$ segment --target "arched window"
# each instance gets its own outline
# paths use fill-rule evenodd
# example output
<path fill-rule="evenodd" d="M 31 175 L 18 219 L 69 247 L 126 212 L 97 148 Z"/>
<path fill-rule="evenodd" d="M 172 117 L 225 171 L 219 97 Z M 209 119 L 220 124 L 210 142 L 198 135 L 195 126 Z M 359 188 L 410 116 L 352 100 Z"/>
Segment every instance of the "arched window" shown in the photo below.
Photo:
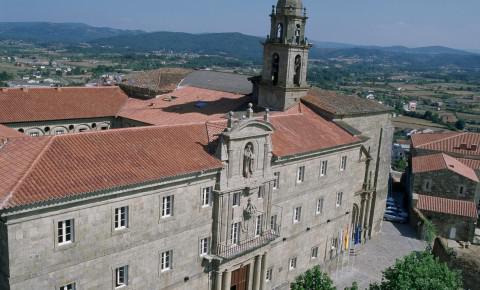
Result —
<path fill-rule="evenodd" d="M 300 24 L 297 24 L 295 34 L 295 43 L 299 45 L 301 41 L 301 28 Z"/>
<path fill-rule="evenodd" d="M 279 42 L 282 42 L 283 38 L 283 24 L 281 23 L 280 22 L 277 26 L 277 33 L 276 37 Z"/>
<path fill-rule="evenodd" d="M 295 85 L 298 86 L 300 86 L 301 75 L 302 63 L 301 56 L 299 55 L 298 54 L 295 58 L 295 64 L 294 68 L 295 68 L 294 80 L 293 80 Z"/>
<path fill-rule="evenodd" d="M 276 52 L 272 57 L 272 67 L 271 74 L 273 85 L 277 85 L 278 84 L 279 74 L 279 68 L 280 58 L 278 54 Z"/>

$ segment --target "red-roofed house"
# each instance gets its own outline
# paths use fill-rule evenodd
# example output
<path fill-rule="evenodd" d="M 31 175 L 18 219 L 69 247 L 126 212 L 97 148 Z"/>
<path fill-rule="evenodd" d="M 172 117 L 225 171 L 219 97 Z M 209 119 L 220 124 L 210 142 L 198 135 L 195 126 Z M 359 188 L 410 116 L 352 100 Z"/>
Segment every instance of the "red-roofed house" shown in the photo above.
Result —
<path fill-rule="evenodd" d="M 472 210 L 469 216 L 454 213 L 460 213 L 459 207 L 468 204 L 469 208 L 476 208 L 480 202 L 480 187 L 479 178 L 480 152 L 477 147 L 480 140 L 480 134 L 470 133 L 445 133 L 443 134 L 417 134 L 412 136 L 412 150 L 411 169 L 409 173 L 409 188 L 412 199 L 412 205 L 419 210 L 436 225 L 440 233 L 446 238 L 467 240 L 472 241 L 477 216 L 472 217 Z"/>

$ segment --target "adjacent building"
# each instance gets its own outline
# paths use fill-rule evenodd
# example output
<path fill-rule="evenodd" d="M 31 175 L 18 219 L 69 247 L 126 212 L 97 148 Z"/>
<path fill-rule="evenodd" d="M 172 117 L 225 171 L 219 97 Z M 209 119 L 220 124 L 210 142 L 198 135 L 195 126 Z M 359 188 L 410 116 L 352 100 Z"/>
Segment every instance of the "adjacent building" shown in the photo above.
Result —
<path fill-rule="evenodd" d="M 105 106 L 116 112 L 93 114 L 104 105 L 93 106 L 89 114 L 76 115 L 70 104 L 40 107 L 13 122 L 4 122 L 8 127 L 27 130 L 26 121 L 36 127 L 52 126 L 51 119 L 28 116 L 55 111 L 60 116 L 53 119 L 65 125 L 74 119 L 110 121 L 113 129 L 44 136 L 7 138 L 0 151 L 0 249 L 0 289 L 203 289 L 230 290 L 287 289 L 296 276 L 315 265 L 323 265 L 359 243 L 364 243 L 380 231 L 387 194 L 393 129 L 390 122 L 391 110 L 375 102 L 309 87 L 306 81 L 309 44 L 304 36 L 307 14 L 301 0 L 279 0 L 271 15 L 272 23 L 271 34 L 265 41 L 263 75 L 252 78 L 253 92 L 242 92 L 248 85 L 248 79 L 230 74 L 197 71 L 173 91 L 151 100 L 126 99 L 116 96 L 116 88 L 75 89 L 84 93 L 83 104 L 99 90 L 124 101 L 119 107 Z M 52 95 L 65 95 L 69 90 L 49 89 Z"/>
<path fill-rule="evenodd" d="M 440 236 L 454 240 L 473 241 L 478 217 L 477 209 L 480 202 L 479 172 L 480 168 L 480 151 L 478 147 L 480 140 L 480 134 L 470 133 L 439 133 L 435 134 L 416 134 L 412 136 L 412 159 L 409 177 L 409 184 L 412 200 L 412 206 L 417 209 L 436 226 L 437 231 Z"/>

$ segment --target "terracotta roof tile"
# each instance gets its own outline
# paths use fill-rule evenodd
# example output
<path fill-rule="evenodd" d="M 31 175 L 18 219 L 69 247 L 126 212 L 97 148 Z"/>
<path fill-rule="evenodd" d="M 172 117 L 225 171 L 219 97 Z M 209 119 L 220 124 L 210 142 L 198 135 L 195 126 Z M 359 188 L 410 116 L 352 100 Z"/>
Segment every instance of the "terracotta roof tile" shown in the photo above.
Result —
<path fill-rule="evenodd" d="M 418 202 L 416 206 L 419 210 L 423 210 L 427 211 L 440 213 L 460 216 L 472 218 L 477 218 L 477 210 L 475 202 L 458 200 L 425 195 L 418 194 Z"/>
<path fill-rule="evenodd" d="M 6 138 L 25 137 L 25 135 L 21 133 L 16 130 L 0 124 L 0 139 Z"/>
<path fill-rule="evenodd" d="M 474 170 L 468 166 L 456 159 L 443 153 L 438 154 L 429 155 L 421 156 L 417 156 L 412 158 L 412 169 L 413 173 L 417 173 L 437 171 L 442 170 L 449 170 L 467 178 L 476 182 L 480 181 L 479 180 Z"/>
<path fill-rule="evenodd" d="M 311 107 L 328 113 L 337 116 L 379 113 L 388 112 L 393 111 L 390 107 L 380 104 L 377 102 L 365 99 L 355 96 L 347 95 L 314 87 L 308 93 L 301 101 L 305 103 Z"/>
<path fill-rule="evenodd" d="M 430 134 L 418 134 L 412 135 L 412 144 L 414 148 L 435 151 L 458 154 L 468 156 L 480 156 L 480 133 L 432 133 Z"/>
<path fill-rule="evenodd" d="M 0 181 L 0 208 L 8 208 L 75 196 L 85 193 L 142 183 L 200 171 L 221 168 L 222 163 L 205 150 L 208 141 L 205 124 L 163 127 L 147 127 L 47 137 L 14 139 L 0 150 Z"/>
<path fill-rule="evenodd" d="M 159 68 L 161 69 L 138 72 L 134 72 L 125 76 L 122 81 L 122 85 L 135 87 L 147 89 L 156 92 L 172 91 L 176 89 L 177 85 L 189 74 L 193 71 L 192 70 L 180 68 Z"/>
<path fill-rule="evenodd" d="M 274 156 L 288 156 L 318 151 L 359 142 L 360 139 L 351 135 L 331 121 L 328 121 L 317 115 L 305 106 L 301 105 L 301 113 L 295 114 L 279 114 L 271 117 L 271 122 L 275 130 L 272 136 L 273 152 Z"/>
<path fill-rule="evenodd" d="M 79 87 L 72 88 L 67 86 L 66 88 L 45 88 L 11 89 L 0 91 L 0 123 L 9 123 L 35 121 L 74 119 L 102 117 L 114 117 L 127 100 L 127 97 L 119 87 L 97 87 L 93 88 Z"/>
<path fill-rule="evenodd" d="M 249 97 L 242 95 L 199 88 L 187 87 L 179 88 L 171 93 L 160 96 L 155 99 L 143 101 L 134 99 L 129 99 L 127 103 L 119 113 L 119 116 L 126 118 L 135 120 L 154 125 L 166 125 L 196 123 L 202 123 L 214 120 L 225 119 L 225 114 L 232 110 L 235 110 L 250 101 Z"/>
<path fill-rule="evenodd" d="M 459 158 L 455 158 L 464 164 L 475 170 L 480 170 L 480 160 L 473 159 Z"/>

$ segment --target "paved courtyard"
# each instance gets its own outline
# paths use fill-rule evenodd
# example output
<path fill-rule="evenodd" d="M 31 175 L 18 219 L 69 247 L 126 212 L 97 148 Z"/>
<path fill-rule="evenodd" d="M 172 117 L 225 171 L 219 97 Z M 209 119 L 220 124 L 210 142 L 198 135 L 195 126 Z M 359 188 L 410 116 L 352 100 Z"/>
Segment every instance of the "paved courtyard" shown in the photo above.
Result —
<path fill-rule="evenodd" d="M 377 281 L 381 281 L 381 272 L 388 267 L 394 264 L 396 259 L 407 255 L 413 251 L 421 250 L 425 250 L 425 243 L 417 239 L 414 231 L 408 224 L 395 224 L 388 222 L 384 222 L 382 232 L 377 236 L 365 245 L 358 248 L 354 257 L 347 254 L 339 259 L 336 265 L 331 265 L 330 269 L 334 269 L 331 277 L 336 285 L 338 290 L 342 290 L 346 287 L 351 286 L 353 281 L 357 281 L 360 289 L 364 289 L 368 287 L 370 283 Z"/>

